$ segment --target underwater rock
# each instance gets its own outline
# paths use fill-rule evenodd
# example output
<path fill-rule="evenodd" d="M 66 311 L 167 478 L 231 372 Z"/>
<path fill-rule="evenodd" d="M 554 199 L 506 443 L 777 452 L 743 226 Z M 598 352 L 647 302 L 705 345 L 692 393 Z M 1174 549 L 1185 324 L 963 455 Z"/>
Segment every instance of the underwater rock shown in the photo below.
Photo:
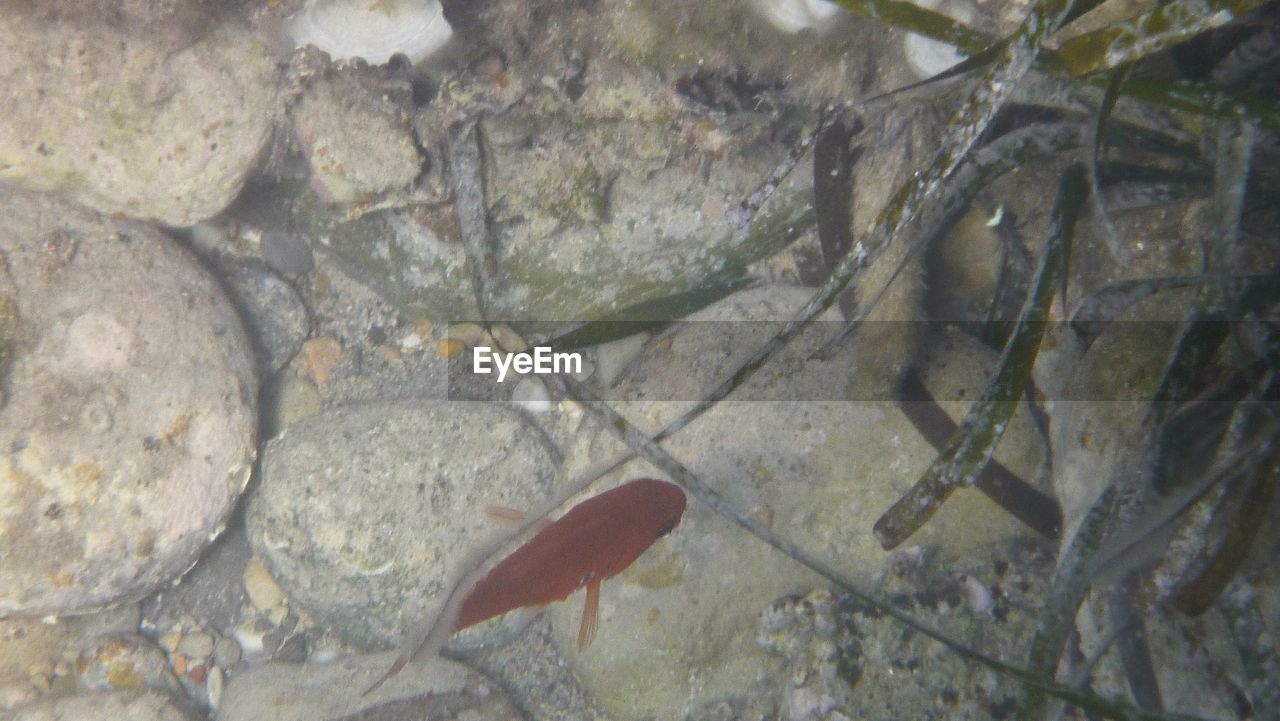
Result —
<path fill-rule="evenodd" d="M 311 188 L 327 203 L 347 204 L 371 200 L 391 191 L 406 191 L 421 171 L 422 160 L 418 154 L 407 108 L 408 92 L 401 97 L 378 88 L 367 75 L 374 71 L 353 67 L 327 72 L 311 81 L 290 113 L 299 144 L 309 164 Z"/>
<path fill-rule="evenodd" d="M 260 486 L 250 500 L 247 518 L 250 540 L 291 599 L 356 645 L 373 646 L 395 643 L 406 629 L 433 617 L 443 602 L 442 596 L 474 548 L 500 538 L 506 530 L 484 515 L 486 504 L 531 510 L 550 499 L 557 461 L 540 433 L 517 412 L 491 403 L 419 402 L 357 404 L 328 410 L 299 420 L 265 447 Z"/>
<path fill-rule="evenodd" d="M 256 350 L 260 369 L 264 376 L 280 370 L 297 354 L 310 331 L 311 324 L 308 309 L 293 286 L 270 270 L 265 263 L 255 260 L 237 260 L 227 256 L 214 256 L 211 261 L 216 267 L 227 288 L 230 299 L 240 313 Z"/>
<path fill-rule="evenodd" d="M 436 657 L 412 663 L 378 690 L 366 696 L 359 695 L 395 660 L 395 653 L 339 658 L 329 663 L 294 664 L 275 662 L 252 667 L 237 675 L 226 687 L 218 721 L 338 721 L 355 718 L 382 719 L 473 719 L 477 721 L 521 721 L 523 717 L 500 687 L 464 665 Z"/>
<path fill-rule="evenodd" d="M 685 105 L 672 88 L 647 75 L 627 72 L 601 61 L 595 83 L 576 102 L 537 86 L 520 103 L 503 114 L 480 121 L 493 162 L 485 165 L 490 227 L 497 269 L 490 284 L 490 317 L 496 320 L 568 320 L 593 317 L 636 303 L 697 287 L 727 265 L 748 263 L 770 254 L 812 222 L 810 166 L 803 165 L 786 180 L 747 233 L 734 233 L 725 214 L 747 198 L 785 155 L 786 147 L 771 137 L 769 118 L 762 114 L 742 119 L 733 132 L 740 142 L 720 144 L 728 136 L 712 115 Z M 447 320 L 475 320 L 478 314 L 465 248 L 451 213 L 442 222 L 421 208 L 372 213 L 352 222 L 303 197 L 295 199 L 301 233 L 325 239 L 352 277 L 375 288 L 406 313 Z"/>
<path fill-rule="evenodd" d="M 274 61 L 245 28 L 227 22 L 210 29 L 191 44 L 174 49 L 166 33 L 148 25 L 101 23 L 89 15 L 50 18 L 35 12 L 7 11 L 0 18 L 0 100 L 7 109 L 0 117 L 0 179 L 24 188 L 56 192 L 96 210 L 185 227 L 218 213 L 230 203 L 257 162 L 277 114 Z"/>
<path fill-rule="evenodd" d="M 195 721 L 198 717 L 177 702 L 167 694 L 148 691 L 143 693 L 129 692 L 91 693 L 46 700 L 22 707 L 9 714 L 0 714 L 0 721 L 46 721 L 51 718 L 60 721 Z"/>
<path fill-rule="evenodd" d="M 222 525 L 246 483 L 255 453 L 256 384 L 252 351 L 232 307 L 213 278 L 183 248 L 146 225 L 106 221 L 45 197 L 11 192 L 0 201 L 0 249 L 7 260 L 0 281 L 0 346 L 3 350 L 6 402 L 0 417 L 0 571 L 0 615 L 77 613 L 140 597 L 189 568 Z"/>
<path fill-rule="evenodd" d="M 873 400 L 858 400 L 867 386 L 855 382 L 848 349 L 827 360 L 803 360 L 835 331 L 834 324 L 816 324 L 814 331 L 793 340 L 776 364 L 760 370 L 752 382 L 663 443 L 664 448 L 724 495 L 732 505 L 829 562 L 846 575 L 870 585 L 890 557 L 871 533 L 876 520 L 915 482 L 936 453 L 884 392 Z M 761 693 L 754 680 L 775 671 L 778 662 L 755 644 L 756 617 L 774 598 L 819 584 L 811 573 L 692 499 L 682 524 L 627 572 L 603 586 L 597 643 L 581 655 L 575 651 L 578 604 L 556 604 L 551 611 L 556 640 L 577 673 L 608 710 L 620 718 L 675 718 L 728 696 Z M 751 354 L 778 325 L 746 322 L 748 318 L 789 318 L 812 294 L 805 288 L 774 286 L 740 292 L 689 318 L 693 321 L 656 336 L 626 370 L 618 386 L 623 414 L 650 434 L 671 420 Z M 1027 530 L 975 489 L 960 489 L 910 542 L 948 557 L 978 555 Z M 955 399 L 954 386 L 963 385 L 974 398 L 986 377 L 981 371 L 995 356 L 976 343 L 953 342 L 933 375 L 923 371 L 927 385 L 943 381 Z M 1025 478 L 1035 470 L 1034 434 L 1010 430 L 998 456 Z M 611 455 L 619 448 L 608 432 L 603 431 L 568 461 L 570 474 Z M 632 461 L 615 474 L 622 479 L 661 474 L 647 464 Z M 910 357 L 915 347 L 908 343 L 896 351 Z M 1010 445 L 1025 449 L 1010 457 Z"/>
<path fill-rule="evenodd" d="M 65 618 L 56 623 L 33 617 L 19 617 L 0 620 L 0 710 L 12 709 L 32 702 L 44 696 L 70 692 L 76 682 L 76 669 L 68 661 L 75 657 L 74 649 L 86 647 L 99 639 L 118 634 L 130 634 L 138 628 L 139 610 L 137 604 L 125 604 L 96 613 Z"/>

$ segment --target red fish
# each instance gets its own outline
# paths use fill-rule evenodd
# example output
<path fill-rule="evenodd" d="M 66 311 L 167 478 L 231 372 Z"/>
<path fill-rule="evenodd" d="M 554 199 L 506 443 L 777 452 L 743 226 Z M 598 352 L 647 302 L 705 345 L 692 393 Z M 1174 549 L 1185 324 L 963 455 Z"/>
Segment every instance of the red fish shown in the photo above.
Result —
<path fill-rule="evenodd" d="M 654 542 L 671 531 L 680 522 L 686 503 L 684 492 L 674 484 L 649 478 L 632 481 L 578 504 L 558 520 L 546 526 L 531 539 L 492 569 L 474 588 L 463 603 L 455 631 L 521 607 L 545 605 L 565 598 L 583 585 L 588 589 L 578 640 L 579 650 L 586 648 L 595 634 L 600 582 L 623 571 Z"/>
<path fill-rule="evenodd" d="M 655 479 L 640 479 L 629 482 L 579 503 L 557 520 L 546 525 L 525 544 L 510 554 L 478 581 L 464 601 L 449 634 L 518 608 L 545 605 L 565 598 L 584 585 L 587 591 L 578 638 L 579 651 L 585 649 L 595 635 L 601 582 L 623 571 L 657 540 L 671 531 L 679 522 L 686 506 L 685 493 L 676 485 Z M 410 657 L 403 653 L 394 666 L 369 691 L 378 687 L 406 664 Z"/>

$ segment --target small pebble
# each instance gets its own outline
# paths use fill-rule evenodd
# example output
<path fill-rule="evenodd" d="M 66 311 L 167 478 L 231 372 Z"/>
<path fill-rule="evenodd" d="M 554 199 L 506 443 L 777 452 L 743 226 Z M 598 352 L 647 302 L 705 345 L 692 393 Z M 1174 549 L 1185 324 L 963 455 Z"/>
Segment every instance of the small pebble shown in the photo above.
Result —
<path fill-rule="evenodd" d="M 224 675 L 222 669 L 217 666 L 213 666 L 209 671 L 206 681 L 207 700 L 209 708 L 216 711 L 220 705 L 222 698 L 224 686 Z"/>
<path fill-rule="evenodd" d="M 399 344 L 401 352 L 408 353 L 415 352 L 421 348 L 423 344 L 423 337 L 415 331 L 408 334 L 401 338 Z"/>
<path fill-rule="evenodd" d="M 299 235 L 282 231 L 270 230 L 262 233 L 261 244 L 263 259 L 273 270 L 288 275 L 303 275 L 314 269 L 314 257 L 310 246 L 305 238 Z"/>
<path fill-rule="evenodd" d="M 333 370 L 345 357 L 342 345 L 336 338 L 329 337 L 311 338 L 304 342 L 301 350 L 293 362 L 299 373 L 314 380 L 318 386 L 325 386 Z"/>
<path fill-rule="evenodd" d="M 419 318 L 413 322 L 414 331 L 423 339 L 427 339 L 431 337 L 434 328 L 434 324 L 430 319 L 424 318 Z"/>
<path fill-rule="evenodd" d="M 254 607 L 260 611 L 264 611 L 283 606 L 287 603 L 285 594 L 268 570 L 264 562 L 259 558 L 255 556 L 247 564 L 244 573 L 243 580 L 246 591 Z"/>
<path fill-rule="evenodd" d="M 488 334 L 483 327 L 476 323 L 466 322 L 451 325 L 448 329 L 447 338 L 458 341 L 465 345 L 472 346 L 484 344 L 489 338 Z"/>
<path fill-rule="evenodd" d="M 205 681 L 207 674 L 207 666 L 200 664 L 189 669 L 187 676 L 193 681 L 197 683 L 202 683 Z"/>
<path fill-rule="evenodd" d="M 286 429 L 296 421 L 318 412 L 322 405 L 322 398 L 317 387 L 311 381 L 301 377 L 291 370 L 286 369 L 280 373 L 267 386 L 263 396 L 264 400 L 263 419 L 261 432 L 265 438 L 271 438 Z"/>
<path fill-rule="evenodd" d="M 232 668 L 241 658 L 241 649 L 237 642 L 229 638 L 224 637 L 220 637 L 216 643 L 212 655 L 213 663 L 217 666 L 224 668 Z"/>
<path fill-rule="evenodd" d="M 447 338 L 439 341 L 436 348 L 438 356 L 445 359 L 451 359 L 456 358 L 463 353 L 465 346 L 463 342 L 455 338 Z"/>
<path fill-rule="evenodd" d="M 164 634 L 158 639 L 158 643 L 165 652 L 171 654 L 177 650 L 183 636 L 179 627 L 175 626 L 174 629 Z"/>
<path fill-rule="evenodd" d="M 258 628 L 254 621 L 246 621 L 237 626 L 233 634 L 235 641 L 240 648 L 243 656 L 250 657 L 262 656 L 265 652 L 264 638 L 266 631 Z"/>
<path fill-rule="evenodd" d="M 374 351 L 377 356 L 384 361 L 391 364 L 398 364 L 402 363 L 403 359 L 401 351 L 389 345 L 380 345 L 375 347 Z"/>
<path fill-rule="evenodd" d="M 214 637 L 209 633 L 202 631 L 195 631 L 184 636 L 178 647 L 180 652 L 193 659 L 207 659 L 212 655 L 215 643 Z"/>
<path fill-rule="evenodd" d="M 266 619 L 271 626 L 279 627 L 288 616 L 289 610 L 286 606 L 279 606 L 269 609 L 265 613 Z"/>
<path fill-rule="evenodd" d="M 966 575 L 964 582 L 968 605 L 975 614 L 982 614 L 989 613 L 994 605 L 994 600 L 990 589 L 975 577 Z"/>

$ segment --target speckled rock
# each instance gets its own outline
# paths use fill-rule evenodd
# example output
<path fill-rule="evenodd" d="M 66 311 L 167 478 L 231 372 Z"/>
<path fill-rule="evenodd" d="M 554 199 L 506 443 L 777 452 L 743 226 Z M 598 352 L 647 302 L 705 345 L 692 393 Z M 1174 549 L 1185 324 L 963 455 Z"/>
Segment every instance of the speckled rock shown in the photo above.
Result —
<path fill-rule="evenodd" d="M 244 28 L 229 22 L 195 36 L 186 29 L 186 17 L 159 24 L 107 23 L 90 12 L 60 17 L 9 9 L 0 18 L 0 102 L 8 109 L 0 119 L 0 179 L 26 188 L 56 191 L 82 204 L 100 210 L 184 227 L 216 214 L 230 203 L 257 161 L 277 114 L 274 63 L 264 47 Z"/>
<path fill-rule="evenodd" d="M 248 507 L 250 541 L 293 601 L 358 645 L 385 645 L 396 641 L 405 629 L 432 617 L 444 600 L 440 597 L 476 544 L 492 542 L 508 530 L 484 515 L 486 504 L 532 509 L 551 498 L 556 456 L 538 431 L 516 412 L 492 404 L 419 402 L 341 406 L 297 421 L 265 448 L 261 482 Z"/>
<path fill-rule="evenodd" d="M 255 451 L 256 387 L 251 349 L 235 314 L 213 278 L 174 242 L 143 225 L 111 223 L 44 198 L 12 193 L 0 200 L 0 244 L 7 270 L 0 278 L 0 336 L 8 363 L 5 375 L 6 404 L 0 414 L 0 615 L 80 612 L 140 597 L 190 567 L 211 537 L 218 533 L 247 480 Z"/>
<path fill-rule="evenodd" d="M 194 721 L 197 717 L 169 695 L 153 692 L 137 693 L 115 692 L 84 694 L 48 700 L 20 708 L 10 713 L 0 712 L 0 721 Z"/>
<path fill-rule="evenodd" d="M 343 204 L 371 200 L 391 191 L 406 191 L 421 171 L 422 160 L 419 156 L 410 122 L 408 88 L 397 96 L 365 83 L 365 75 L 381 71 L 351 67 L 340 70 L 333 69 L 314 79 L 291 111 L 295 132 L 310 166 L 311 186 L 324 201 Z"/>
<path fill-rule="evenodd" d="M 731 503 L 828 561 L 850 577 L 870 585 L 890 557 L 872 536 L 872 525 L 917 479 L 936 454 L 892 402 L 832 400 L 851 382 L 848 357 L 796 365 L 823 337 L 800 337 L 777 368 L 762 370 L 751 396 L 769 401 L 735 402 L 732 396 L 663 444 L 666 449 L 724 494 Z M 689 708 L 703 708 L 721 699 L 765 692 L 757 680 L 777 671 L 777 662 L 755 644 L 756 617 L 778 597 L 817 583 L 811 574 L 694 501 L 679 529 L 618 580 L 604 584 L 598 642 L 582 655 L 575 651 L 578 608 L 571 603 L 554 606 L 551 612 L 558 641 L 579 675 L 608 711 L 623 719 L 678 718 Z M 686 403 L 660 402 L 673 388 L 707 389 L 760 342 L 724 342 L 736 327 L 749 335 L 762 326 L 750 323 L 690 324 L 656 337 L 626 370 L 620 385 L 623 397 L 652 399 L 622 404 L 623 412 L 650 432 L 686 408 Z M 911 542 L 947 555 L 972 554 L 1027 531 L 977 491 L 962 488 Z M 743 317 L 775 317 L 779 309 L 795 310 L 811 293 L 806 289 L 775 286 L 738 293 L 704 312 L 736 306 Z M 954 342 L 944 380 L 968 379 L 971 388 L 985 378 L 977 369 L 994 359 L 974 346 Z M 577 460 L 591 462 L 611 454 L 616 445 L 602 436 Z M 1037 466 L 1025 446 L 1019 456 L 1005 462 L 1025 477 Z M 618 474 L 627 478 L 655 474 L 649 465 L 633 462 Z M 1018 432 L 1011 431 L 1005 444 L 1018 443 Z"/>
<path fill-rule="evenodd" d="M 223 703 L 217 714 L 218 721 L 336 721 L 355 718 L 385 719 L 416 718 L 426 719 L 447 718 L 470 719 L 474 721 L 521 721 L 523 717 L 500 688 L 479 674 L 458 663 L 436 658 L 411 664 L 375 692 L 365 696 L 360 695 L 395 660 L 394 652 L 373 655 L 341 658 L 327 664 L 291 664 L 275 662 L 250 668 L 233 679 L 226 688 Z"/>

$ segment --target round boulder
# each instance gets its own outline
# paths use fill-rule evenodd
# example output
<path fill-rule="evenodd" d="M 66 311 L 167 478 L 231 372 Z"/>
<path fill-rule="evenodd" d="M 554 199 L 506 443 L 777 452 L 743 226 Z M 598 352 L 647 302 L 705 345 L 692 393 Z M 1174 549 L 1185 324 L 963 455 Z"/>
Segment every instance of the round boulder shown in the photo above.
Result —
<path fill-rule="evenodd" d="M 256 383 L 252 353 L 238 319 L 215 281 L 183 248 L 148 226 L 110 222 L 45 198 L 14 193 L 0 199 L 0 344 L 0 567 L 0 617 L 84 612 L 143 596 L 187 569 L 217 533 L 245 485 L 255 453 Z"/>

